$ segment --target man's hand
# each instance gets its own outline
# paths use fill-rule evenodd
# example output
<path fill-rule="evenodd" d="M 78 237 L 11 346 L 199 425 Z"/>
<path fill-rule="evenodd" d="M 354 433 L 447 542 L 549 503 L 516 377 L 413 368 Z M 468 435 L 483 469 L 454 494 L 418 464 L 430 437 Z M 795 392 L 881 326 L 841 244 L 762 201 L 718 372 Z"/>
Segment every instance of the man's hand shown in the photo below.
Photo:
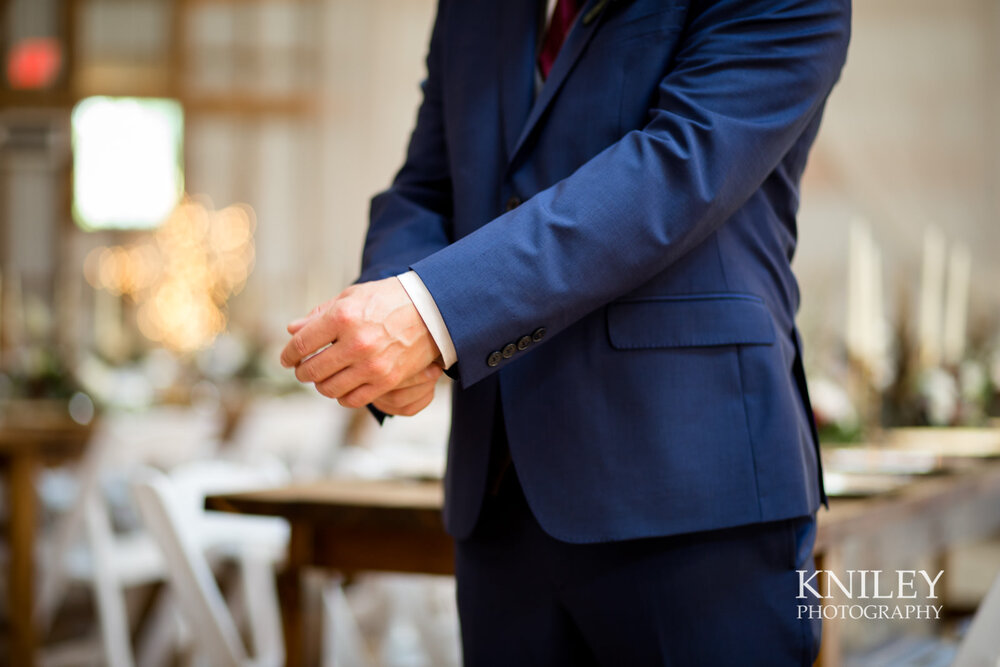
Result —
<path fill-rule="evenodd" d="M 428 368 L 441 354 L 403 287 L 395 277 L 350 286 L 336 298 L 314 309 L 309 316 L 289 324 L 288 331 L 294 335 L 282 352 L 281 363 L 287 367 L 295 367 L 296 376 L 300 381 L 313 383 L 322 395 L 335 399 L 346 407 L 360 407 L 378 400 L 391 410 L 382 410 L 394 414 L 414 414 L 428 404 L 433 395 L 432 370 Z M 440 375 L 440 368 L 433 379 Z"/>
<path fill-rule="evenodd" d="M 412 416 L 418 413 L 428 406 L 433 399 L 437 382 L 443 372 L 442 368 L 437 364 L 432 364 L 415 376 L 404 381 L 395 389 L 384 394 L 373 402 L 374 407 L 387 414 L 402 416 Z"/>

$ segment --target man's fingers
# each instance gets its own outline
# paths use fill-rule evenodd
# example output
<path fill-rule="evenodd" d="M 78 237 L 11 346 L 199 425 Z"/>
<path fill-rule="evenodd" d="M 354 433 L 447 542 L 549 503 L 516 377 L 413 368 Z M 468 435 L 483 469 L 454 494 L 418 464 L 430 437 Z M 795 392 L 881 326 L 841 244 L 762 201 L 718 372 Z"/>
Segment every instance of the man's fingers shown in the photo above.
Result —
<path fill-rule="evenodd" d="M 425 390 L 421 387 L 417 388 L 422 390 L 411 397 L 404 397 L 402 393 L 410 390 L 398 390 L 387 394 L 374 401 L 373 405 L 384 413 L 401 416 L 413 416 L 428 406 L 434 398 L 434 390 L 433 385 L 429 390 Z M 403 402 L 402 398 L 413 398 Z"/>
<path fill-rule="evenodd" d="M 329 398 L 341 400 L 347 395 L 363 386 L 371 386 L 365 384 L 365 373 L 358 366 L 351 366 L 321 381 L 315 383 L 316 388 L 319 393 Z M 370 400 L 357 406 L 353 405 L 344 407 L 360 407 L 367 404 Z"/>
<path fill-rule="evenodd" d="M 413 416 L 415 415 L 427 407 L 432 401 L 434 396 L 433 391 L 420 399 L 400 409 L 396 414 L 400 416 Z"/>
<path fill-rule="evenodd" d="M 310 316 L 294 320 L 287 325 L 286 328 L 287 332 L 292 335 L 296 334 L 301 328 L 311 320 Z"/>
<path fill-rule="evenodd" d="M 299 363 L 295 368 L 295 376 L 302 383 L 321 383 L 344 370 L 348 365 L 348 361 L 345 357 L 343 345 L 332 345 Z"/>
<path fill-rule="evenodd" d="M 375 402 L 375 406 L 382 410 L 382 405 L 392 408 L 402 408 L 434 392 L 434 384 L 425 383 L 391 391 L 378 398 Z"/>
<path fill-rule="evenodd" d="M 289 334 L 293 335 L 297 332 L 317 315 L 319 311 L 319 307 L 316 307 L 306 316 L 292 321 L 285 327 Z"/>
<path fill-rule="evenodd" d="M 337 336 L 338 321 L 335 308 L 328 308 L 304 324 L 293 336 L 281 353 L 281 362 L 283 366 L 290 368 L 318 350 L 334 341 Z"/>
<path fill-rule="evenodd" d="M 317 314 L 289 325 L 292 337 L 281 353 L 281 363 L 286 367 L 298 367 L 296 375 L 300 381 L 313 382 L 321 393 L 352 407 L 365 404 L 396 388 L 434 381 L 440 374 L 439 368 L 429 368 L 440 353 L 424 323 L 400 283 L 393 278 L 349 288 Z"/>
<path fill-rule="evenodd" d="M 333 304 L 334 300 L 332 299 L 315 307 L 304 317 L 294 320 L 288 324 L 286 328 L 289 334 L 293 335 L 296 333 L 310 321 L 327 309 Z"/>
<path fill-rule="evenodd" d="M 435 383 L 444 371 L 436 364 L 431 364 L 423 370 L 400 383 L 395 389 L 402 389 L 414 386 Z"/>
<path fill-rule="evenodd" d="M 384 391 L 370 384 L 363 384 L 337 399 L 340 404 L 344 407 L 351 408 L 360 408 L 375 401 Z"/>
<path fill-rule="evenodd" d="M 362 385 L 366 382 L 366 374 L 364 365 L 351 365 L 344 346 L 340 344 L 334 344 L 300 363 L 295 369 L 296 378 L 301 382 L 314 384 L 320 393 L 331 398 L 339 398 Z M 416 374 L 385 391 L 385 397 L 404 390 L 431 391 L 443 372 L 439 365 L 432 364 Z M 397 407 L 416 399 L 416 391 L 411 391 L 406 394 L 407 399 L 403 402 L 395 401 Z"/>

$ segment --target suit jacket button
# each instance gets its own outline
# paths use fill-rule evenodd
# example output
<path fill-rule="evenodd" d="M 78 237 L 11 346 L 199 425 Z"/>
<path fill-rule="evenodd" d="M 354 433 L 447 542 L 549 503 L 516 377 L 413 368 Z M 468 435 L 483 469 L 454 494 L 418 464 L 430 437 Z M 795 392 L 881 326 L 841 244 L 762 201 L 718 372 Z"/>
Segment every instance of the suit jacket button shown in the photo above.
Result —
<path fill-rule="evenodd" d="M 546 333 L 546 329 L 543 327 L 539 327 L 533 332 L 531 337 L 534 342 L 538 342 L 542 340 Z"/>
<path fill-rule="evenodd" d="M 508 359 L 512 357 L 518 349 L 514 343 L 509 343 L 503 348 L 502 353 L 503 358 Z"/>
<path fill-rule="evenodd" d="M 487 361 L 487 365 L 490 367 L 495 367 L 499 365 L 503 357 L 501 351 L 494 351 L 488 356 Z"/>
<path fill-rule="evenodd" d="M 507 202 L 505 207 L 507 212 L 511 211 L 518 207 L 522 203 L 520 198 L 515 195 L 510 197 Z"/>
<path fill-rule="evenodd" d="M 531 337 L 526 335 L 522 337 L 518 340 L 517 345 L 518 350 L 525 350 L 532 342 Z"/>

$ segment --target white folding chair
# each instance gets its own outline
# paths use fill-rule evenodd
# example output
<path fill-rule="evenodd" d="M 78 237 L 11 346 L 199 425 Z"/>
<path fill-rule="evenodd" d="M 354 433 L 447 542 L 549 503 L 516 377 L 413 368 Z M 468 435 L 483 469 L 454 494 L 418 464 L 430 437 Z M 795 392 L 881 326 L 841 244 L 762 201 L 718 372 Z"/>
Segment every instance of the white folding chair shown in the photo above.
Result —
<path fill-rule="evenodd" d="M 216 667 L 280 666 L 284 659 L 283 644 L 278 633 L 259 627 L 254 629 L 257 650 L 251 659 L 240 637 L 237 627 L 197 538 L 198 531 L 185 528 L 188 515 L 171 480 L 161 473 L 149 470 L 131 486 L 144 523 L 161 549 L 167 563 L 168 579 L 195 645 L 207 663 Z M 272 573 L 271 565 L 261 553 L 250 550 L 243 555 L 244 578 L 249 582 L 245 588 L 248 603 L 258 610 L 269 609 L 272 621 L 278 622 L 277 593 L 273 577 L 259 577 L 261 570 Z"/>
<path fill-rule="evenodd" d="M 303 392 L 286 396 L 262 397 L 251 401 L 242 414 L 226 449 L 236 457 L 253 458 L 262 455 L 273 456 L 282 461 L 297 479 L 315 478 L 328 473 L 334 456 L 344 440 L 345 432 L 354 412 L 313 392 Z"/>
<path fill-rule="evenodd" d="M 70 583 L 88 584 L 93 590 L 105 663 L 111 667 L 131 667 L 135 664 L 125 601 L 125 589 L 164 580 L 165 566 L 158 548 L 142 531 L 116 532 L 111 519 L 116 507 L 108 496 L 123 488 L 130 471 L 144 465 L 173 466 L 184 460 L 210 455 L 217 447 L 222 427 L 221 414 L 176 407 L 165 407 L 139 413 L 114 413 L 105 416 L 98 425 L 85 457 L 78 467 L 78 493 L 67 513 L 59 519 L 44 552 L 39 583 L 39 603 L 35 611 L 36 622 L 43 631 L 49 627 Z M 154 624 L 150 633 L 154 637 L 166 629 Z M 162 610 L 157 610 L 153 618 L 169 618 Z"/>
<path fill-rule="evenodd" d="M 453 583 L 440 578 L 409 575 L 371 575 L 358 582 L 355 591 L 370 601 L 378 600 L 378 606 L 365 612 L 362 600 L 356 599 L 355 609 L 360 620 L 378 618 L 378 664 L 397 666 L 423 664 L 445 667 L 462 663 Z M 431 406 L 414 417 L 389 419 L 377 428 L 372 421 L 353 447 L 345 449 L 337 462 L 337 474 L 367 478 L 392 477 L 440 477 L 444 471 L 451 410 L 450 405 L 451 388 L 449 381 L 441 381 Z"/>
<path fill-rule="evenodd" d="M 368 667 L 372 662 L 354 615 L 345 596 L 342 577 L 331 577 L 322 591 L 323 628 L 322 661 L 323 667 Z"/>
<path fill-rule="evenodd" d="M 166 559 L 171 587 L 196 646 L 212 666 L 252 665 L 259 667 L 282 664 L 284 657 L 279 608 L 274 576 L 276 563 L 274 544 L 280 534 L 285 546 L 288 538 L 287 524 L 278 519 L 236 516 L 201 510 L 204 495 L 208 492 L 232 491 L 282 482 L 275 470 L 217 461 L 190 464 L 177 469 L 168 476 L 156 471 L 147 471 L 135 478 L 132 488 L 144 523 L 161 548 Z M 325 667 L 363 667 L 369 664 L 363 639 L 342 590 L 340 577 L 333 577 L 323 591 L 324 626 L 323 657 Z M 214 579 L 205 554 L 224 550 L 240 564 L 243 599 L 248 610 L 252 659 L 240 640 L 235 621 Z M 276 531 L 276 524 L 284 525 L 284 532 Z"/>

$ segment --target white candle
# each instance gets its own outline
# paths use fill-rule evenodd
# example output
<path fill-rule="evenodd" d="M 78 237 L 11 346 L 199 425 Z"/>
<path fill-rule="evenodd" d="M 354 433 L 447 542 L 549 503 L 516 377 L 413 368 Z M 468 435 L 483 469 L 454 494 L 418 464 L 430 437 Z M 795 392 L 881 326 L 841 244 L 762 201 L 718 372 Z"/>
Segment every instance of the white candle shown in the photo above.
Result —
<path fill-rule="evenodd" d="M 873 347 L 872 333 L 874 328 L 872 320 L 872 314 L 875 306 L 874 302 L 873 285 L 875 280 L 872 242 L 869 229 L 866 225 L 861 231 L 860 277 L 859 330 L 859 356 L 870 370 L 873 354 Z"/>
<path fill-rule="evenodd" d="M 920 360 L 924 366 L 938 366 L 941 360 L 942 305 L 943 296 L 945 263 L 945 241 L 940 231 L 936 227 L 930 226 L 925 231 L 921 285 L 919 322 L 920 344 Z"/>
<path fill-rule="evenodd" d="M 959 364 L 965 355 L 968 300 L 971 272 L 971 258 L 969 248 L 964 244 L 954 244 L 949 257 L 947 292 L 945 307 L 943 349 L 945 361 L 951 364 Z"/>
<path fill-rule="evenodd" d="M 869 366 L 874 373 L 878 374 L 880 369 L 884 367 L 883 361 L 886 350 L 883 290 L 883 267 L 881 250 L 871 238 L 870 243 L 870 266 L 871 280 L 869 288 L 870 293 L 869 310 L 867 321 L 868 329 L 868 351 Z"/>
<path fill-rule="evenodd" d="M 870 369 L 877 363 L 882 346 L 882 270 L 881 253 L 874 241 L 870 228 L 865 221 L 857 219 L 852 221 L 849 228 L 848 291 L 846 341 L 850 355 L 863 363 Z"/>
<path fill-rule="evenodd" d="M 121 298 L 102 289 L 98 289 L 95 293 L 94 328 L 95 342 L 98 349 L 107 356 L 116 360 L 122 346 L 121 317 Z"/>
<path fill-rule="evenodd" d="M 19 273 L 17 269 L 11 269 L 8 274 L 8 281 L 5 326 L 6 341 L 8 349 L 16 349 L 24 343 L 24 334 L 25 318 L 23 292 Z"/>
<path fill-rule="evenodd" d="M 863 282 L 863 264 L 864 246 L 862 224 L 859 220 L 852 220 L 849 226 L 848 245 L 848 285 L 847 292 L 845 341 L 849 355 L 856 358 L 860 356 L 863 345 L 863 335 L 861 331 L 863 315 L 860 309 L 862 300 Z"/>

